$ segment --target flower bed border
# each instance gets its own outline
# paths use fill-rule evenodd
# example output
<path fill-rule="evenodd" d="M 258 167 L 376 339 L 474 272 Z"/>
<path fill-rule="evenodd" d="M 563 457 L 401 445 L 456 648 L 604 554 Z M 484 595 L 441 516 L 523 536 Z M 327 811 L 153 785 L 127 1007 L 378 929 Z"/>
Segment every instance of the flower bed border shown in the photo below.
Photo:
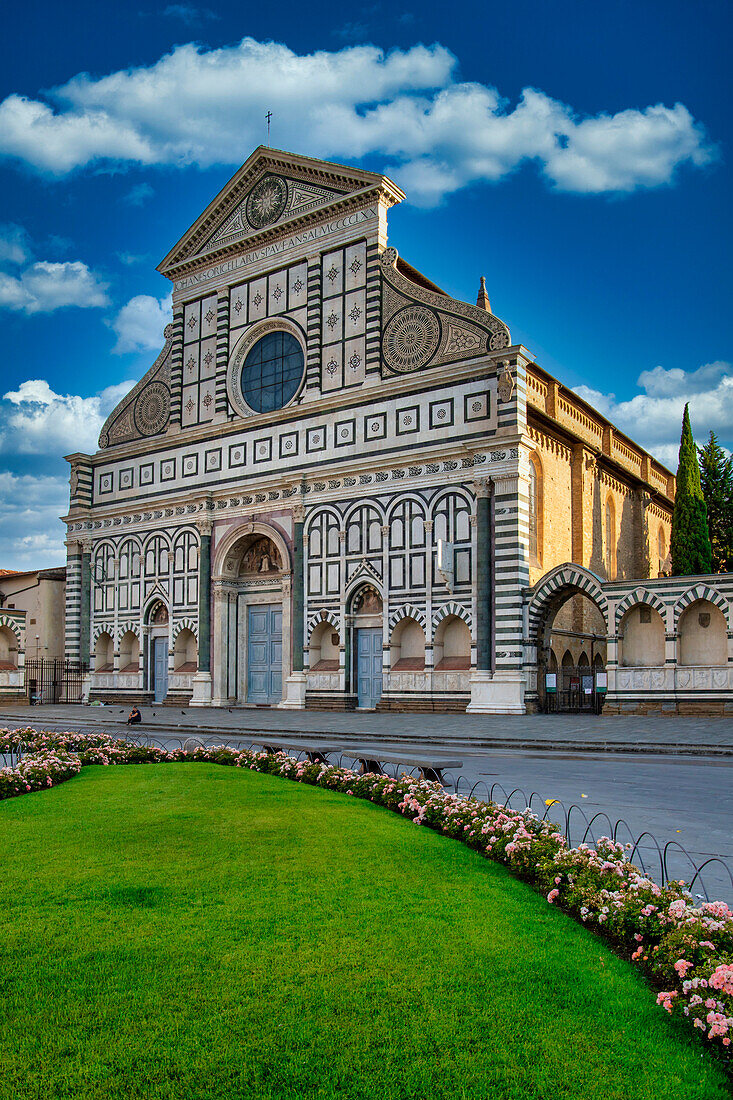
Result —
<path fill-rule="evenodd" d="M 15 752 L 21 743 L 25 754 L 15 767 L 0 768 L 0 801 L 58 785 L 76 776 L 83 766 L 185 762 L 206 762 L 241 767 L 365 799 L 463 843 L 485 857 L 505 865 L 512 873 L 546 894 L 547 901 L 601 934 L 617 954 L 635 964 L 659 989 L 656 1002 L 671 1015 L 680 1015 L 716 1045 L 730 1070 L 733 1066 L 733 914 L 724 902 L 705 902 L 697 908 L 683 882 L 670 881 L 662 888 L 626 859 L 624 846 L 602 836 L 595 849 L 586 844 L 569 849 L 556 824 L 538 818 L 529 808 L 521 811 L 445 791 L 440 784 L 405 776 L 396 779 L 371 773 L 362 776 L 348 768 L 297 760 L 282 752 L 276 754 L 219 747 L 167 750 L 113 739 L 107 734 L 56 733 L 27 729 L 0 730 L 0 753 Z"/>

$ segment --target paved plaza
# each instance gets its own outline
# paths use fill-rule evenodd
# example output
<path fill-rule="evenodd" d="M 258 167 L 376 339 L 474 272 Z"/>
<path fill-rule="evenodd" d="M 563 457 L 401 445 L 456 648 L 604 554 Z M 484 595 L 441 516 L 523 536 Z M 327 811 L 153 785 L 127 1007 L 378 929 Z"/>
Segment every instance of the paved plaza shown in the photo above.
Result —
<path fill-rule="evenodd" d="M 625 820 L 618 837 L 625 841 L 649 830 L 663 847 L 668 841 L 684 845 L 697 864 L 716 856 L 733 863 L 733 724 L 729 720 L 654 717 L 530 716 L 515 718 L 438 714 L 408 715 L 238 709 L 234 710 L 159 708 L 143 708 L 144 723 L 134 736 L 152 736 L 156 743 L 174 748 L 193 735 L 211 744 L 219 740 L 245 745 L 267 738 L 296 751 L 305 747 L 341 748 L 345 764 L 350 762 L 349 749 L 402 758 L 406 766 L 415 761 L 462 760 L 462 766 L 449 774 L 453 782 L 462 774 L 461 791 L 477 784 L 476 795 L 501 801 L 518 787 L 528 796 L 535 792 L 534 808 L 544 807 L 545 799 L 559 799 L 565 809 L 556 811 L 561 821 L 571 805 L 571 840 L 575 845 L 582 840 L 586 821 L 603 812 L 612 821 Z M 30 707 L 0 711 L 0 726 L 30 725 L 57 729 L 90 728 L 127 736 L 126 707 Z M 705 884 L 710 894 L 733 902 L 733 890 L 728 875 L 717 865 L 706 871 Z M 675 845 L 668 853 L 668 873 L 690 880 L 690 865 Z M 658 878 L 659 860 L 653 840 L 647 840 L 641 853 L 651 873 Z M 596 837 L 609 831 L 605 818 L 592 826 Z M 521 805 L 523 794 L 515 794 L 512 804 Z"/>
<path fill-rule="evenodd" d="M 151 705 L 142 707 L 145 729 L 180 729 L 184 734 L 195 729 L 257 735 L 263 732 L 280 733 L 287 737 L 321 735 L 346 741 L 385 740 L 396 745 L 497 747 L 506 746 L 555 750 L 560 748 L 639 752 L 705 752 L 733 756 L 733 718 L 645 716 L 557 715 L 492 716 L 457 713 L 413 713 L 335 712 L 316 710 L 285 710 L 274 707 L 182 708 Z M 35 726 L 50 721 L 92 723 L 99 728 L 124 723 L 130 707 L 120 705 L 100 706 L 65 705 L 0 709 L 0 725 L 27 724 Z"/>

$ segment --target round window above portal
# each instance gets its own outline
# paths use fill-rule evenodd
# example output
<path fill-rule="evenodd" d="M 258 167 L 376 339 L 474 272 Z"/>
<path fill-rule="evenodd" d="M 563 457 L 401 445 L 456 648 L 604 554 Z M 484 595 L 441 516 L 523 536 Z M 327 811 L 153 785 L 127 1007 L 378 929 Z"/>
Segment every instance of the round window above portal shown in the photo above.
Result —
<path fill-rule="evenodd" d="M 260 338 L 247 354 L 242 371 L 241 380 L 242 394 L 247 405 L 256 412 L 268 412 L 282 408 L 291 401 L 299 389 L 304 369 L 304 355 L 299 342 L 288 331 L 271 332 Z"/>
<path fill-rule="evenodd" d="M 305 370 L 304 338 L 296 325 L 283 319 L 256 326 L 243 336 L 234 349 L 227 373 L 227 389 L 231 404 L 242 416 L 250 416 L 254 413 L 268 413 L 284 408 L 298 395 L 304 380 Z"/>

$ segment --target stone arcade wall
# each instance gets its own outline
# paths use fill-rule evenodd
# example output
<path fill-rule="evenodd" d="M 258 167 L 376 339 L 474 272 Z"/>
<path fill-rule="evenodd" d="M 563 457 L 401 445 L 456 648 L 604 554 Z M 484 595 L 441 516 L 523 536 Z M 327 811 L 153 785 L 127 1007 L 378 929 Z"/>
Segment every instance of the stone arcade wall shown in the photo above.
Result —
<path fill-rule="evenodd" d="M 525 665 L 527 686 L 525 702 L 528 711 L 536 710 L 540 704 L 543 657 L 554 618 L 562 601 L 580 592 L 595 603 L 606 625 L 608 693 L 604 710 L 606 714 L 651 713 L 716 715 L 733 714 L 733 574 L 685 577 L 665 577 L 649 580 L 610 582 L 577 565 L 567 563 L 547 573 L 525 596 Z"/>

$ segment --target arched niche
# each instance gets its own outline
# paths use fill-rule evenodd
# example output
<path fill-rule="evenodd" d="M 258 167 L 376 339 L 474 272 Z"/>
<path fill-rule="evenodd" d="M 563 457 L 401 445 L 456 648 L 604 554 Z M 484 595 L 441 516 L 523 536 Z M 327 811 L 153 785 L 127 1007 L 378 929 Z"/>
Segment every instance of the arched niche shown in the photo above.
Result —
<path fill-rule="evenodd" d="M 678 664 L 692 666 L 718 666 L 727 664 L 727 622 L 721 610 L 708 600 L 701 599 L 692 603 L 680 616 L 678 627 Z"/>
<path fill-rule="evenodd" d="M 197 641 L 193 632 L 188 628 L 182 628 L 177 635 L 174 645 L 174 671 L 183 673 L 196 671 L 198 666 L 198 658 Z"/>
<path fill-rule="evenodd" d="M 314 628 L 309 645 L 310 662 L 309 667 L 312 672 L 337 672 L 339 668 L 339 653 L 340 641 L 339 634 L 335 627 L 328 621 L 323 621 Z"/>
<path fill-rule="evenodd" d="M 108 632 L 104 631 L 98 636 L 95 647 L 95 672 L 112 671 L 114 666 L 114 644 L 111 636 Z"/>
<path fill-rule="evenodd" d="M 619 665 L 626 667 L 659 667 L 665 665 L 665 627 L 661 616 L 657 610 L 645 604 L 637 604 L 629 609 L 623 617 L 619 627 Z"/>
<path fill-rule="evenodd" d="M 426 642 L 424 630 L 418 621 L 406 616 L 395 625 L 390 642 L 390 666 L 393 671 L 422 671 L 425 666 L 425 648 Z"/>
<path fill-rule="evenodd" d="M 450 615 L 443 618 L 436 628 L 434 640 L 434 659 L 436 672 L 459 670 L 468 670 L 471 666 L 471 636 L 469 626 L 458 616 Z"/>
<path fill-rule="evenodd" d="M 120 656 L 119 660 L 120 672 L 125 673 L 137 673 L 139 669 L 139 659 L 140 649 L 138 636 L 131 630 L 124 633 L 120 641 Z"/>
<path fill-rule="evenodd" d="M 0 627 L 0 669 L 8 671 L 18 668 L 18 640 L 13 630 L 6 626 Z"/>

